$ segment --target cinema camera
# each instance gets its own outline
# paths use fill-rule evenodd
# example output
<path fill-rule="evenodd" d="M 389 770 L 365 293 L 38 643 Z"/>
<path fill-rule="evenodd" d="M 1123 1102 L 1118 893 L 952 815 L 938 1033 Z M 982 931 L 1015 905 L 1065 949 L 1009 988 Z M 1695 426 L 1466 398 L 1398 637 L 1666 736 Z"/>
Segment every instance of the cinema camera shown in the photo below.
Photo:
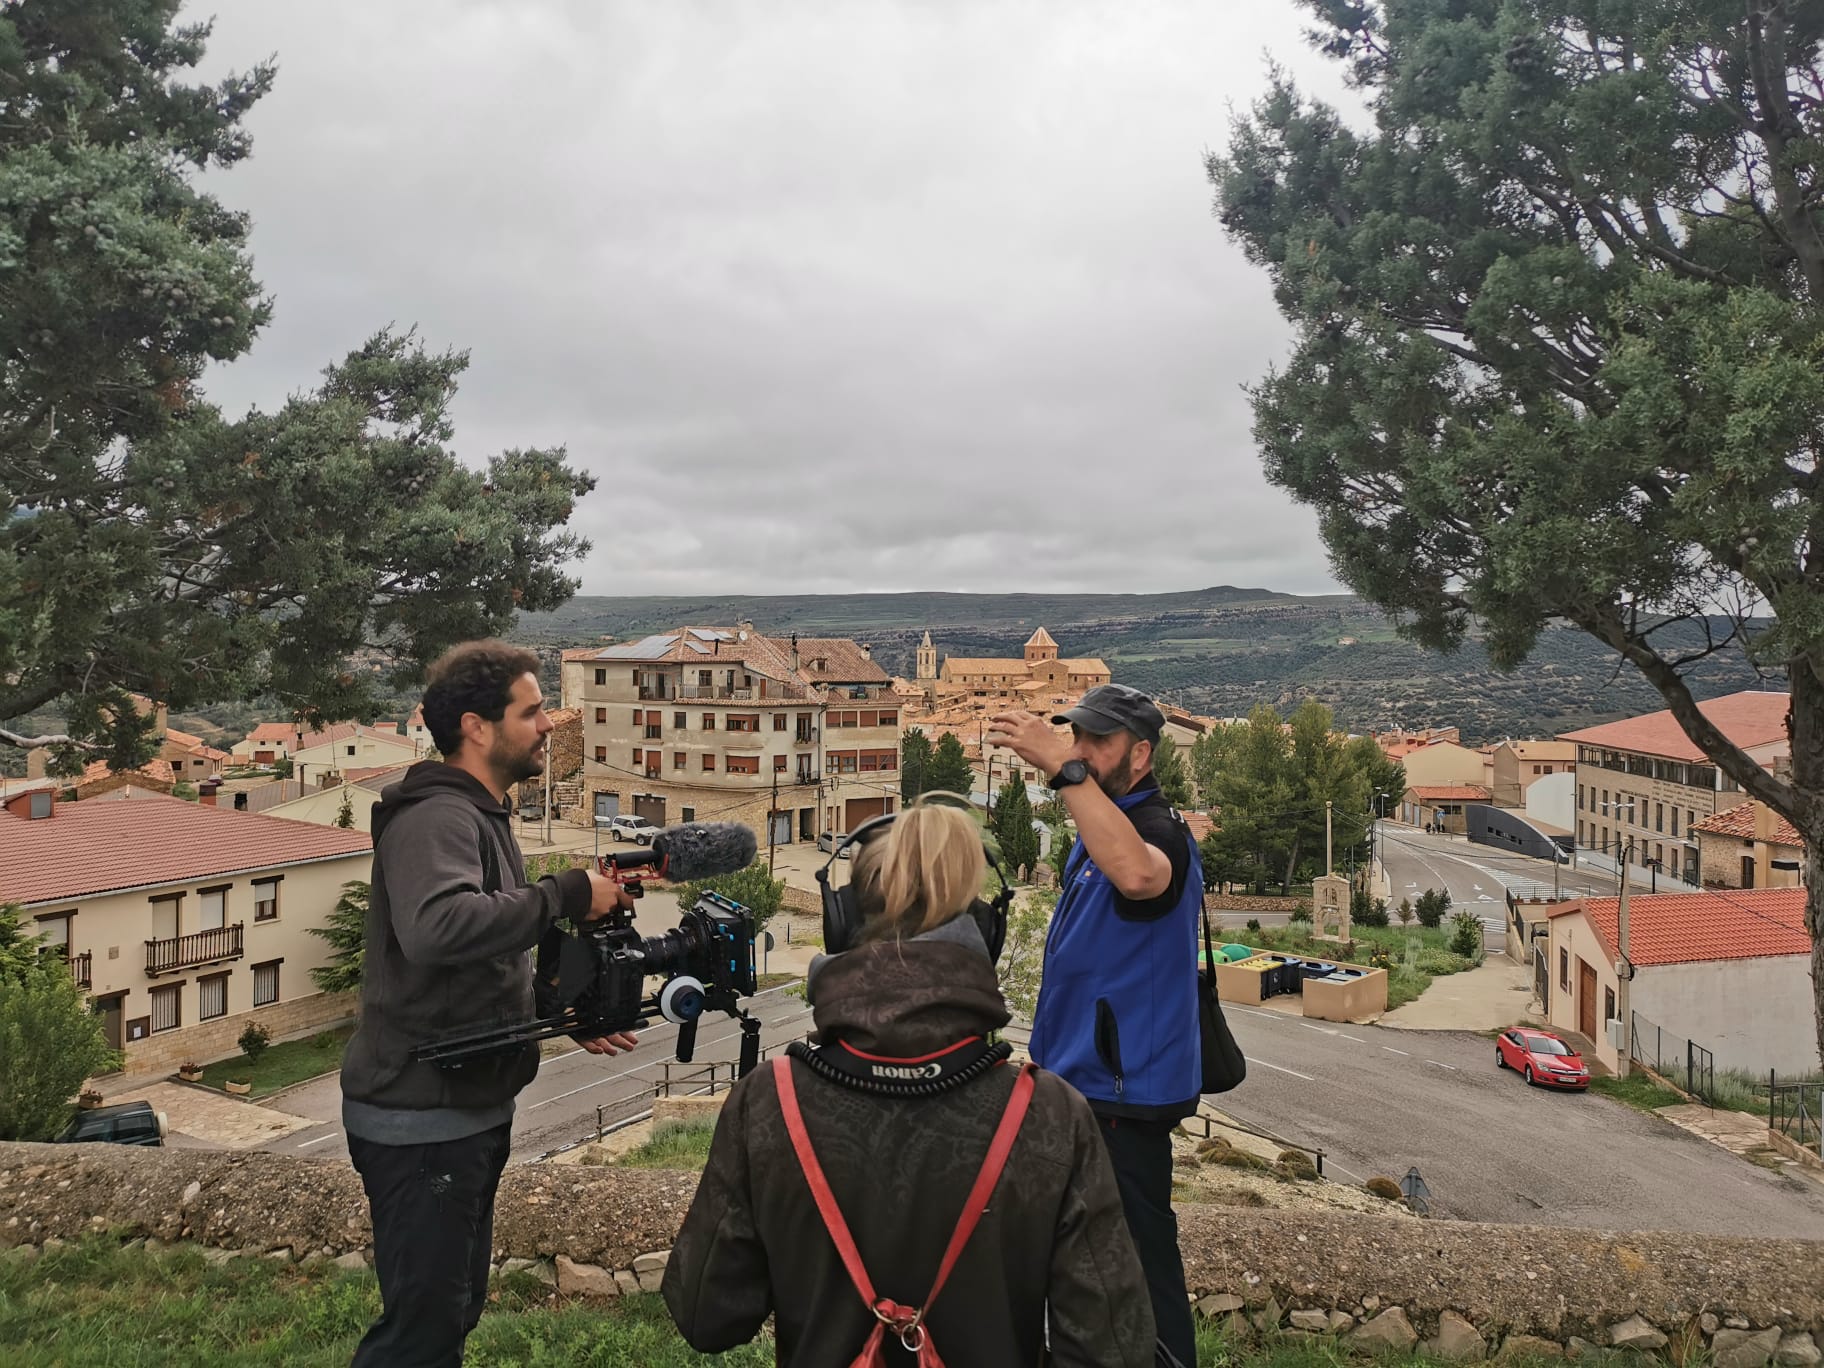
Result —
<path fill-rule="evenodd" d="M 632 912 L 622 909 L 567 932 L 553 927 L 539 946 L 535 982 L 539 1017 L 526 1023 L 459 1034 L 415 1047 L 414 1058 L 450 1068 L 557 1036 L 591 1038 L 645 1027 L 655 1014 L 678 1027 L 676 1060 L 687 1063 L 693 1059 L 698 1020 L 706 1010 L 717 1009 L 740 1022 L 741 1040 L 737 1073 L 743 1077 L 758 1064 L 760 1022 L 739 1006 L 756 992 L 754 916 L 748 908 L 715 892 L 706 892 L 682 913 L 677 928 L 645 937 L 634 928 Z M 747 868 L 756 855 L 756 840 L 750 829 L 735 823 L 694 823 L 666 829 L 646 848 L 601 856 L 599 867 L 634 899 L 643 896 L 643 880 L 656 877 L 685 883 Z M 664 980 L 655 993 L 646 993 L 647 978 Z"/>

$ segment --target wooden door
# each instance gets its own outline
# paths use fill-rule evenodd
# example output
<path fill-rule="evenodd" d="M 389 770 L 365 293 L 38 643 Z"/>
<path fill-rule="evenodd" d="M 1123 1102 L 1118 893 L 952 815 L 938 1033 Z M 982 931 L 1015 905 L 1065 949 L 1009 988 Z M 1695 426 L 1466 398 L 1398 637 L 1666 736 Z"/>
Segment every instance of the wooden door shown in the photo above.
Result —
<path fill-rule="evenodd" d="M 1753 856 L 1741 856 L 1741 878 L 1740 887 L 1745 890 L 1754 888 L 1756 863 Z"/>
<path fill-rule="evenodd" d="M 1597 1039 L 1596 1018 L 1597 976 L 1594 968 L 1579 958 L 1578 1005 L 1579 1031 L 1592 1042 Z"/>
<path fill-rule="evenodd" d="M 93 1007 L 95 1014 L 101 1018 L 105 1041 L 109 1049 L 119 1051 L 123 1045 L 123 1000 L 121 995 L 115 995 L 95 1000 Z"/>

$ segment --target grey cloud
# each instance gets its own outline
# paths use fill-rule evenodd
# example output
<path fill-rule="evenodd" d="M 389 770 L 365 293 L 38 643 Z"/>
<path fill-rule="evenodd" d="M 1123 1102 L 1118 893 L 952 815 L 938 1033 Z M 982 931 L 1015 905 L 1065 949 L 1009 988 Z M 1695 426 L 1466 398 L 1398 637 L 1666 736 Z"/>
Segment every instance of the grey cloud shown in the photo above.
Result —
<path fill-rule="evenodd" d="M 416 323 L 429 342 L 473 351 L 456 419 L 465 457 L 515 445 L 563 443 L 601 482 L 574 521 L 597 545 L 580 569 L 586 593 L 904 589 L 1164 590 L 1230 582 L 1317 593 L 1334 588 L 1311 518 L 1261 479 L 1241 388 L 1286 346 L 1265 281 L 1229 246 L 1211 217 L 1200 157 L 1265 81 L 1264 48 L 1299 70 L 1311 69 L 1291 0 L 1248 6 L 1201 3 L 871 3 L 867 0 L 623 3 L 242 0 L 218 18 L 211 68 L 279 54 L 278 90 L 252 116 L 257 155 L 215 187 L 254 216 L 257 265 L 278 301 L 277 320 L 251 356 L 210 380 L 228 405 L 274 402 L 383 322 Z"/>

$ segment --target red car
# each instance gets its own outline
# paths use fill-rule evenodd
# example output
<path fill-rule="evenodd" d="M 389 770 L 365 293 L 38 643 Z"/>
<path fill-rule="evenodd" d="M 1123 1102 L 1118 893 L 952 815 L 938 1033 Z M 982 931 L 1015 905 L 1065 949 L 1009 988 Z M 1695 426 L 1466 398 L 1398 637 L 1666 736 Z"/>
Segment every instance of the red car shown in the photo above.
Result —
<path fill-rule="evenodd" d="M 1497 1038 L 1497 1068 L 1510 1068 L 1521 1072 L 1527 1083 L 1578 1090 L 1588 1089 L 1591 1075 L 1579 1054 L 1564 1040 L 1552 1033 L 1520 1026 L 1504 1032 Z"/>

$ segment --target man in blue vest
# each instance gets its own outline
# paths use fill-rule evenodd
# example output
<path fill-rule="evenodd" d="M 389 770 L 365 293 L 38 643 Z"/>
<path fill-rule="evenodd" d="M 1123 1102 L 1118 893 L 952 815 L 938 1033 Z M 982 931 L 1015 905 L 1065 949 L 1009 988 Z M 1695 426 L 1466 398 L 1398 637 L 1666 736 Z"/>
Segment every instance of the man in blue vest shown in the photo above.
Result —
<path fill-rule="evenodd" d="M 1187 1366 L 1195 1363 L 1194 1333 L 1171 1199 L 1173 1129 L 1198 1106 L 1201 1071 L 1196 955 L 1204 879 L 1186 826 L 1160 792 L 1150 762 L 1164 725 L 1164 715 L 1146 694 L 1113 683 L 1090 689 L 1076 706 L 1051 721 L 1072 727 L 1069 739 L 1030 711 L 993 717 L 988 740 L 1012 750 L 1045 774 L 1071 815 L 1078 833 L 1049 932 L 1030 1048 L 1033 1060 L 1072 1083 L 1090 1102 L 1115 1169 L 1130 1229 L 1144 1268 L 1161 1344 Z"/>

